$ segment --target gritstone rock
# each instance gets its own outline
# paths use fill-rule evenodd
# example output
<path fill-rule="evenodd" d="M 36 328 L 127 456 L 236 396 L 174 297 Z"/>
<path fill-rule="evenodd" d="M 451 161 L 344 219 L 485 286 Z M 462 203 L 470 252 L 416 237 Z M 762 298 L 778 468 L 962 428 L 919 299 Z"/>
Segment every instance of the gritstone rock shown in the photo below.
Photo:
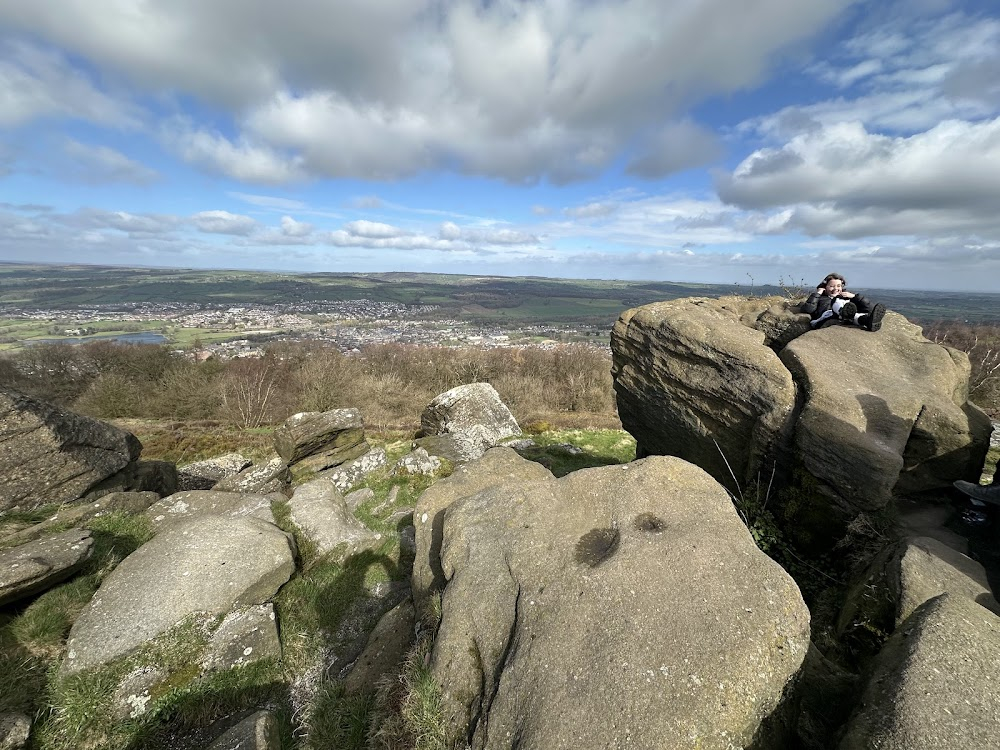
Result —
<path fill-rule="evenodd" d="M 290 473 L 287 466 L 281 458 L 274 458 L 264 465 L 248 467 L 238 474 L 219 481 L 212 490 L 253 494 L 268 494 L 274 492 L 284 492 L 288 487 L 290 480 Z"/>
<path fill-rule="evenodd" d="M 520 435 L 521 431 L 515 419 L 494 388 L 487 383 L 474 383 L 456 387 L 435 397 L 421 415 L 421 437 L 417 442 L 432 454 L 442 456 L 456 463 L 472 460 L 480 456 L 489 448 L 510 437 Z"/>
<path fill-rule="evenodd" d="M 239 453 L 229 453 L 214 458 L 178 466 L 178 491 L 199 490 L 213 489 L 214 485 L 223 480 L 236 475 L 251 465 L 251 461 Z"/>
<path fill-rule="evenodd" d="M 996 688 L 997 666 L 1000 662 L 1000 617 L 964 597 L 945 594 L 922 605 L 904 622 L 879 653 L 859 708 L 840 746 L 841 750 L 937 750 L 941 748 L 1000 748 L 1000 692 Z"/>
<path fill-rule="evenodd" d="M 514 487 L 518 482 L 552 479 L 551 473 L 541 465 L 523 458 L 506 446 L 488 450 L 481 459 L 456 468 L 451 475 L 435 483 L 421 494 L 414 509 L 413 519 L 415 530 L 416 558 L 413 565 L 412 582 L 413 596 L 419 618 L 424 618 L 429 612 L 429 595 L 444 588 L 445 578 L 441 566 L 440 555 L 445 511 L 452 503 L 491 487 L 503 486 Z"/>
<path fill-rule="evenodd" d="M 62 533 L 27 543 L 0 553 L 0 606 L 27 597 L 45 590 L 71 576 L 90 558 L 93 552 L 93 542 L 90 531 L 79 529 L 72 529 Z"/>
<path fill-rule="evenodd" d="M 165 530 L 130 555 L 110 573 L 71 628 L 62 674 L 70 674 L 114 660 L 163 633 L 193 611 L 224 615 L 235 607 L 260 604 L 270 599 L 294 572 L 293 544 L 286 534 L 270 523 L 254 518 L 205 517 Z"/>
<path fill-rule="evenodd" d="M 364 443 L 364 428 L 360 412 L 355 409 L 340 409 L 324 412 L 303 412 L 289 417 L 274 433 L 274 445 L 277 452 L 289 466 L 307 457 L 321 452 L 328 455 L 328 466 L 333 466 L 358 456 L 357 448 Z M 341 460 L 335 460 L 338 455 L 346 456 Z"/>
<path fill-rule="evenodd" d="M 270 498 L 264 495 L 208 490 L 196 490 L 177 493 L 156 502 L 146 511 L 146 515 L 152 522 L 158 531 L 198 518 L 209 515 L 236 518 L 251 516 L 274 523 Z"/>
<path fill-rule="evenodd" d="M 129 468 L 134 472 L 134 463 L 141 451 L 141 443 L 130 433 L 108 424 L 61 409 L 53 405 L 8 389 L 0 388 L 0 511 L 18 507 L 28 510 L 50 503 L 72 502 L 88 494 L 125 489 L 130 479 L 115 480 Z"/>
<path fill-rule="evenodd" d="M 588 747 L 724 748 L 745 747 L 781 700 L 786 687 L 799 671 L 809 645 L 809 614 L 791 577 L 757 548 L 724 489 L 701 469 L 673 457 L 654 457 L 626 465 L 576 471 L 561 479 L 494 487 L 455 503 L 446 510 L 441 558 L 446 584 L 431 664 L 432 674 L 441 686 L 444 714 L 454 740 L 469 741 L 473 749 Z"/>
<path fill-rule="evenodd" d="M 343 496 L 328 479 L 315 479 L 296 488 L 289 502 L 292 520 L 309 540 L 314 543 L 322 555 L 340 547 L 345 557 L 367 549 L 377 547 L 381 541 L 381 535 L 370 530 L 353 517 Z"/>

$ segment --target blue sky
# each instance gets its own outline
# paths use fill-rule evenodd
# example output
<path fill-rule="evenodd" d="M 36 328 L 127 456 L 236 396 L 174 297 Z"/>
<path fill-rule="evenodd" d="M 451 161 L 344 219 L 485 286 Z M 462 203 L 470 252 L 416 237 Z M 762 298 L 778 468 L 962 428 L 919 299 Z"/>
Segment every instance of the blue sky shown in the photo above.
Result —
<path fill-rule="evenodd" d="M 895 0 L 450 0 L 7 0 L 0 4 L 0 260 L 310 271 L 411 271 L 741 283 L 815 282 L 832 269 L 847 275 L 852 286 L 1000 291 L 1000 5 L 991 1 Z"/>

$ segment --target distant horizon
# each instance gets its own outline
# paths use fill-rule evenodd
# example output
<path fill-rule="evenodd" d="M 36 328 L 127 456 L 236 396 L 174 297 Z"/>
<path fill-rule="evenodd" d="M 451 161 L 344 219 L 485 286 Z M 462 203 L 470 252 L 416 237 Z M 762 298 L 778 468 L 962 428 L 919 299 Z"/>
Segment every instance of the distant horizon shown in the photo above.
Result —
<path fill-rule="evenodd" d="M 497 278 L 636 283 L 669 284 L 720 287 L 732 286 L 734 294 L 753 288 L 764 288 L 783 289 L 782 285 L 776 282 L 746 281 L 722 282 L 682 280 L 674 279 L 643 279 L 559 276 L 542 276 L 534 274 L 464 273 L 420 270 L 372 271 L 301 271 L 260 268 L 203 268 L 184 266 L 169 266 L 138 264 L 124 264 L 75 262 L 67 263 L 44 261 L 12 261 L 0 259 L 0 266 L 13 266 L 26 267 L 37 266 L 59 268 L 79 267 L 86 268 L 112 268 L 126 270 L 150 270 L 207 273 L 239 272 L 299 276 L 310 276 L 323 274 L 349 276 L 404 274 L 414 274 L 476 278 Z M 1000 291 L 984 290 L 928 288 L 920 289 L 899 287 L 869 286 L 865 289 L 892 292 L 926 292 L 940 294 L 1000 295 Z M 799 287 L 806 291 L 812 289 L 808 284 L 788 283 L 787 287 Z M 858 285 L 849 284 L 849 288 L 862 288 Z"/>
<path fill-rule="evenodd" d="M 0 257 L 11 261 L 357 273 L 420 272 L 494 276 L 647 280 L 716 284 L 816 280 L 835 269 L 856 288 L 992 292 L 1000 275 L 1000 7 L 996 0 L 691 0 L 682 4 L 650 0 L 517 0 L 513 2 L 340 0 L 333 2 L 242 0 L 238 11 L 219 3 L 14 2 L 0 3 Z"/>

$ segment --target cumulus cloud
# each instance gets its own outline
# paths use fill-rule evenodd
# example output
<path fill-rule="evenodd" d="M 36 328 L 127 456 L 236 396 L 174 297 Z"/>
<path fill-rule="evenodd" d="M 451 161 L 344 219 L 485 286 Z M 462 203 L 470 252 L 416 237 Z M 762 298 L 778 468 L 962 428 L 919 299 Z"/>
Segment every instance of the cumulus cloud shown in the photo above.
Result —
<path fill-rule="evenodd" d="M 892 137 L 868 132 L 861 123 L 843 123 L 798 136 L 780 148 L 758 150 L 745 159 L 731 175 L 720 175 L 716 185 L 721 199 L 745 209 L 795 207 L 787 222 L 812 234 L 830 234 L 841 237 L 859 237 L 868 235 L 998 231 L 1000 224 L 994 209 L 1000 200 L 1000 118 L 978 123 L 946 121 L 926 132 L 907 137 Z"/>
<path fill-rule="evenodd" d="M 281 228 L 284 235 L 291 237 L 305 237 L 312 233 L 314 226 L 309 223 L 297 221 L 289 216 L 283 216 L 281 220 Z"/>
<path fill-rule="evenodd" d="M 344 228 L 350 235 L 368 238 L 390 238 L 402 236 L 406 233 L 399 228 L 394 226 L 378 222 L 374 222 L 366 220 L 357 220 L 346 224 Z"/>
<path fill-rule="evenodd" d="M 54 9 L 44 2 L 0 5 L 0 24 L 16 33 L 43 39 L 85 59 L 91 66 L 142 91 L 192 96 L 231 115 L 232 132 L 196 126 L 170 128 L 165 138 L 186 161 L 247 182 L 280 183 L 311 177 L 397 178 L 440 167 L 527 184 L 545 178 L 558 183 L 583 178 L 613 163 L 634 135 L 678 113 L 692 101 L 759 84 L 778 54 L 819 31 L 852 0 L 761 0 L 751 6 L 739 0 L 704 0 L 692 6 L 651 0 L 596 0 L 575 7 L 561 0 L 514 3 L 446 2 L 442 0 L 346 0 L 330 5 L 291 0 L 278 6 L 268 0 L 218 0 L 209 4 L 151 0 L 143 4 L 143 23 L 135 23 L 135 10 L 125 0 L 111 0 L 97 14 L 85 0 L 67 0 Z M 637 161 L 633 171 L 641 177 L 674 168 L 678 155 L 653 144 Z"/>
<path fill-rule="evenodd" d="M 0 41 L 0 126 L 10 127 L 22 125 L 43 117 L 61 116 L 75 118 L 117 128 L 134 128 L 140 123 L 139 109 L 100 90 L 92 80 L 71 65 L 64 56 L 50 49 L 25 41 L 8 39 Z"/>
<path fill-rule="evenodd" d="M 618 208 L 617 202 L 594 201 L 583 205 L 563 208 L 563 213 L 573 218 L 580 219 L 585 219 L 605 217 L 614 213 Z"/>
<path fill-rule="evenodd" d="M 248 216 L 235 214 L 222 210 L 212 210 L 196 213 L 191 218 L 193 224 L 200 232 L 243 236 L 249 235 L 259 227 L 257 221 Z"/>
<path fill-rule="evenodd" d="M 460 240 L 468 243 L 484 245 L 525 245 L 538 243 L 538 237 L 532 234 L 508 228 L 495 229 L 469 228 L 463 228 L 452 222 L 443 222 L 439 231 L 440 238 L 448 240 Z"/>

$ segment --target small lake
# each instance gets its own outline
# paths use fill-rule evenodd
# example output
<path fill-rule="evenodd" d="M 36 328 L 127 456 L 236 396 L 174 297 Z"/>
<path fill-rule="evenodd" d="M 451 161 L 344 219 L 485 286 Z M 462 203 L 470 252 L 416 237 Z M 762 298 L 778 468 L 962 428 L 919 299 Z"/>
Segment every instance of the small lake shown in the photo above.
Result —
<path fill-rule="evenodd" d="M 95 341 L 112 341 L 125 344 L 159 344 L 168 342 L 167 337 L 160 333 L 148 332 L 134 332 L 111 337 L 98 335 L 75 337 L 37 339 L 26 343 L 31 345 L 42 344 L 83 344 Z"/>

